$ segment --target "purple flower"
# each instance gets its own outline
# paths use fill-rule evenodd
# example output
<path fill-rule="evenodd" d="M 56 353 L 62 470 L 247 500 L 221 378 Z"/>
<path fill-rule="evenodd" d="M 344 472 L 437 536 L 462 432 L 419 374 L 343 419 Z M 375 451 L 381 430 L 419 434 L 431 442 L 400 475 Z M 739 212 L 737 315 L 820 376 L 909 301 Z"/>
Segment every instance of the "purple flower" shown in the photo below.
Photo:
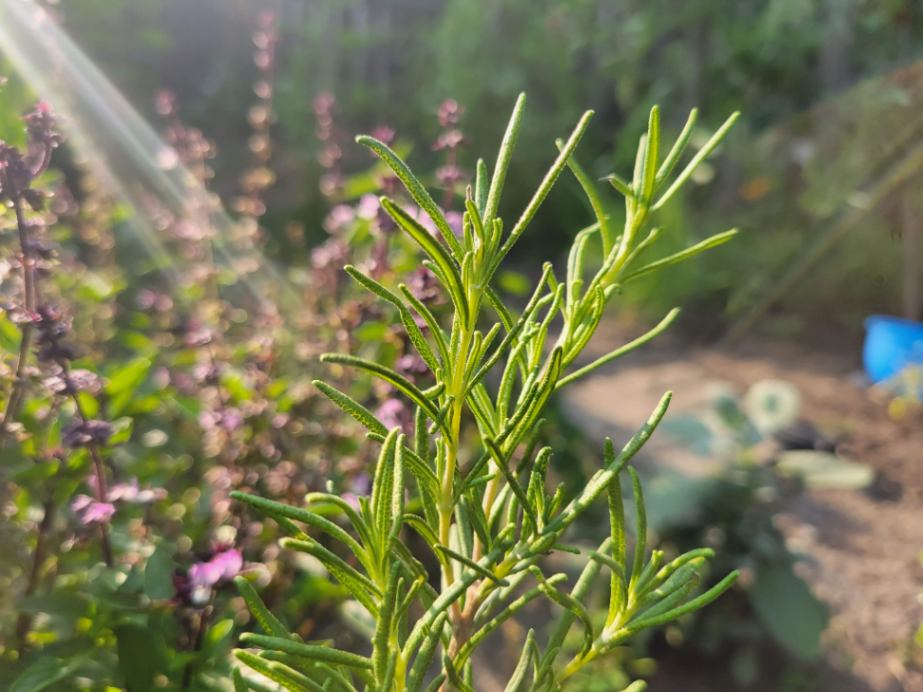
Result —
<path fill-rule="evenodd" d="M 372 131 L 371 136 L 387 145 L 392 144 L 396 136 L 396 131 L 392 127 L 385 125 L 380 125 Z"/>
<path fill-rule="evenodd" d="M 330 143 L 322 149 L 318 157 L 318 160 L 322 167 L 329 169 L 334 168 L 342 158 L 342 149 L 335 143 Z"/>
<path fill-rule="evenodd" d="M 164 117 L 168 117 L 176 115 L 177 109 L 177 100 L 175 94 L 167 89 L 160 89 L 155 95 L 154 101 L 155 109 L 160 116 Z"/>
<path fill-rule="evenodd" d="M 335 172 L 322 175 L 319 182 L 320 192 L 327 197 L 332 197 L 341 191 L 345 183 L 343 176 Z"/>
<path fill-rule="evenodd" d="M 447 211 L 445 215 L 446 220 L 457 237 L 462 237 L 463 233 L 463 214 L 457 211 Z"/>
<path fill-rule="evenodd" d="M 79 391 L 98 392 L 101 387 L 100 379 L 95 373 L 84 369 L 75 369 L 67 372 L 63 371 L 45 378 L 43 384 L 48 390 L 55 394 L 72 394 Z"/>
<path fill-rule="evenodd" d="M 345 204 L 340 204 L 333 207 L 324 220 L 323 225 L 324 229 L 331 235 L 335 235 L 341 231 L 354 220 L 355 214 L 354 210 L 349 206 Z"/>
<path fill-rule="evenodd" d="M 313 99 L 313 108 L 316 115 L 326 115 L 331 113 L 336 103 L 336 99 L 332 92 L 326 91 L 322 91 Z"/>
<path fill-rule="evenodd" d="M 244 418 L 239 409 L 233 407 L 229 407 L 225 409 L 212 411 L 205 411 L 201 413 L 198 418 L 199 425 L 204 430 L 212 430 L 220 428 L 228 432 L 232 432 L 240 428 L 244 423 Z"/>
<path fill-rule="evenodd" d="M 109 489 L 107 496 L 110 502 L 116 502 L 120 501 L 129 503 L 144 504 L 152 502 L 166 497 L 166 490 L 162 488 L 149 488 L 141 489 L 136 478 L 129 481 L 112 485 Z"/>
<path fill-rule="evenodd" d="M 347 244 L 336 238 L 332 238 L 324 243 L 315 247 L 311 252 L 311 260 L 312 266 L 316 269 L 324 269 L 332 267 L 338 268 L 344 264 L 349 256 L 349 249 Z"/>
<path fill-rule="evenodd" d="M 385 400 L 377 410 L 376 415 L 385 427 L 389 429 L 400 428 L 404 433 L 409 435 L 412 430 L 412 413 L 403 401 L 395 397 L 392 397 Z"/>
<path fill-rule="evenodd" d="M 440 104 L 437 113 L 438 119 L 441 127 L 448 128 L 457 125 L 460 118 L 464 110 L 455 99 L 447 99 Z"/>
<path fill-rule="evenodd" d="M 465 176 L 461 169 L 456 165 L 452 164 L 448 164 L 437 169 L 436 174 L 437 180 L 442 187 L 451 187 L 463 180 Z"/>
<path fill-rule="evenodd" d="M 184 341 L 185 346 L 192 348 L 205 346 L 213 342 L 215 337 L 214 333 L 209 328 L 200 326 L 190 326 L 185 334 Z"/>
<path fill-rule="evenodd" d="M 378 197 L 373 194 L 365 194 L 360 199 L 356 207 L 356 215 L 360 218 L 367 220 L 374 220 L 377 216 L 379 211 L 380 205 Z"/>
<path fill-rule="evenodd" d="M 108 421 L 93 419 L 78 420 L 67 427 L 63 433 L 63 443 L 70 447 L 105 446 L 114 431 L 113 427 Z"/>
<path fill-rule="evenodd" d="M 81 524 L 86 525 L 100 523 L 108 523 L 115 512 L 115 506 L 110 502 L 103 502 L 97 501 L 89 496 L 80 494 L 76 496 L 71 504 L 71 508 L 78 517 Z"/>
<path fill-rule="evenodd" d="M 437 151 L 456 148 L 462 144 L 464 140 L 464 134 L 459 130 L 455 129 L 451 129 L 440 134 L 433 146 L 433 150 Z"/>
<path fill-rule="evenodd" d="M 208 560 L 193 563 L 185 574 L 174 575 L 174 585 L 178 599 L 192 605 L 201 606 L 207 604 L 211 597 L 214 587 L 231 580 L 240 573 L 243 566 L 243 559 L 242 554 L 237 548 L 219 548 Z"/>
<path fill-rule="evenodd" d="M 395 231 L 397 227 L 396 224 L 390 215 L 386 212 L 384 208 L 379 205 L 376 216 L 376 225 L 378 232 L 386 234 Z"/>
<path fill-rule="evenodd" d="M 416 353 L 408 353 L 398 358 L 395 364 L 395 368 L 398 373 L 403 375 L 413 382 L 417 382 L 423 377 L 429 374 L 429 368 L 423 359 Z"/>
<path fill-rule="evenodd" d="M 238 575 L 243 565 L 243 559 L 240 551 L 232 548 L 217 552 L 212 558 L 207 561 L 195 563 L 189 569 L 188 574 L 192 587 L 211 587 L 223 581 L 229 581 Z"/>
<path fill-rule="evenodd" d="M 369 474 L 363 472 L 353 478 L 351 484 L 351 489 L 343 494 L 341 497 L 355 509 L 359 510 L 359 497 L 363 496 L 367 496 L 371 493 L 372 480 Z"/>
<path fill-rule="evenodd" d="M 28 163 L 31 177 L 34 178 L 46 170 L 50 162 L 52 151 L 60 142 L 60 137 L 55 128 L 55 121 L 49 105 L 45 102 L 39 101 L 33 110 L 25 115 L 24 119 L 29 137 L 28 150 Z M 35 203 L 30 199 L 30 204 L 35 208 Z"/>
<path fill-rule="evenodd" d="M 423 303 L 429 303 L 438 299 L 439 295 L 439 286 L 436 278 L 432 271 L 425 267 L 420 267 L 414 271 L 410 275 L 407 282 L 409 288 L 414 295 Z"/>
<path fill-rule="evenodd" d="M 62 316 L 52 305 L 42 305 L 37 308 L 37 318 L 34 322 L 37 330 L 36 344 L 38 348 L 38 357 L 41 362 L 57 362 L 71 360 L 76 356 L 76 350 L 63 339 L 70 331 L 69 325 Z"/>
<path fill-rule="evenodd" d="M 19 149 L 0 140 L 0 196 L 12 202 L 21 198 L 28 189 L 32 179 L 32 173 L 22 154 Z"/>
<path fill-rule="evenodd" d="M 126 482 L 116 483 L 109 488 L 103 501 L 84 494 L 77 495 L 71 503 L 71 508 L 77 516 L 81 524 L 86 525 L 97 523 L 108 523 L 116 510 L 115 503 L 122 502 L 144 504 L 166 497 L 166 491 L 162 489 L 140 489 L 137 479 L 132 479 Z M 98 497 L 100 496 L 97 477 L 92 475 L 87 479 L 87 483 Z"/>
<path fill-rule="evenodd" d="M 169 311 L 173 306 L 173 300 L 169 295 L 147 289 L 142 289 L 138 294 L 136 301 L 139 308 L 143 310 L 155 310 L 161 312 Z"/>

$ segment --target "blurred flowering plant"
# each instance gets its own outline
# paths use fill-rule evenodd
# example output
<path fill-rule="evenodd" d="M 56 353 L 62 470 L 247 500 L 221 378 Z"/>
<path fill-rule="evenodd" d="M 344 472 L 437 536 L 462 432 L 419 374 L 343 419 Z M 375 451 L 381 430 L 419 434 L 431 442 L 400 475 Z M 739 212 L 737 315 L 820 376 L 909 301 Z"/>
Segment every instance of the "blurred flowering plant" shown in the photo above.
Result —
<path fill-rule="evenodd" d="M 274 181 L 271 132 L 276 25 L 272 14 L 263 14 L 254 32 L 256 101 L 248 113 L 251 160 L 227 206 L 236 214 L 228 222 L 210 190 L 215 149 L 204 133 L 184 123 L 177 99 L 167 90 L 157 94 L 154 107 L 162 120 L 165 145 L 157 164 L 165 170 L 187 172 L 192 190 L 179 210 L 148 194 L 139 212 L 152 223 L 164 252 L 181 270 L 169 272 L 135 250 L 133 237 L 118 234 L 129 215 L 80 167 L 49 168 L 52 151 L 60 142 L 49 107 L 41 105 L 25 116 L 26 146 L 4 145 L 0 182 L 14 234 L 3 234 L 0 267 L 2 369 L 2 509 L 5 519 L 0 545 L 18 557 L 0 567 L 4 606 L 0 614 L 0 686 L 22 690 L 38 684 L 80 688 L 87 681 L 143 689 L 152 684 L 175 689 L 220 686 L 234 627 L 245 624 L 249 616 L 227 587 L 240 572 L 259 583 L 273 582 L 265 597 L 305 635 L 326 629 L 343 594 L 276 545 L 278 530 L 273 522 L 251 521 L 228 497 L 233 488 L 292 503 L 332 482 L 357 504 L 369 493 L 368 454 L 333 404 L 310 387 L 310 362 L 322 351 L 360 346 L 412 377 L 425 374 L 402 332 L 359 290 L 339 279 L 339 265 L 348 260 L 386 277 L 416 261 L 373 195 L 333 193 L 326 228 L 331 240 L 313 251 L 309 271 L 294 265 L 283 278 L 264 256 L 266 197 Z M 364 395 L 370 406 L 409 425 L 412 412 L 391 388 L 367 381 Z M 421 267 L 412 281 L 422 300 L 440 310 L 435 276 Z M 303 232 L 294 225 L 285 228 L 294 247 L 303 247 Z M 321 163 L 338 165 L 335 149 Z M 322 136 L 325 116 L 318 112 L 318 134 Z M 269 292 L 260 282 L 274 276 Z"/>
<path fill-rule="evenodd" d="M 325 627 L 327 603 L 339 600 L 338 592 L 313 586 L 316 580 L 275 547 L 276 529 L 270 522 L 245 522 L 227 494 L 240 487 L 292 502 L 331 479 L 361 493 L 365 456 L 354 441 L 354 429 L 333 417 L 334 406 L 312 391 L 305 363 L 350 332 L 339 319 L 309 308 L 325 304 L 323 283 L 294 273 L 291 284 L 309 307 L 288 312 L 283 296 L 251 291 L 247 284 L 278 272 L 263 259 L 265 196 L 273 181 L 271 128 L 276 25 L 272 14 L 261 14 L 254 35 L 257 101 L 249 111 L 252 159 L 229 206 L 237 215 L 224 223 L 209 188 L 215 149 L 202 132 L 183 123 L 178 102 L 167 90 L 157 95 L 155 106 L 164 123 L 163 169 L 187 171 L 196 191 L 178 211 L 150 196 L 141 212 L 151 220 L 164 248 L 183 270 L 166 274 L 117 232 L 128 216 L 81 167 L 48 168 L 60 139 L 50 109 L 42 103 L 25 116 L 26 145 L 0 144 L 0 192 L 6 205 L 0 217 L 13 232 L 0 235 L 0 341 L 4 356 L 0 362 L 0 504 L 4 517 L 0 545 L 12 558 L 0 566 L 0 687 L 6 689 L 83 688 L 87 680 L 135 689 L 158 687 L 198 689 L 219 683 L 234 626 L 248 617 L 226 587 L 237 574 L 297 587 L 304 597 L 278 606 L 304 619 L 300 632 Z M 357 242 L 352 249 L 359 254 L 372 243 Z M 358 313 L 350 328 L 360 325 L 365 316 Z M 295 318 L 283 324 L 283 311 Z"/>

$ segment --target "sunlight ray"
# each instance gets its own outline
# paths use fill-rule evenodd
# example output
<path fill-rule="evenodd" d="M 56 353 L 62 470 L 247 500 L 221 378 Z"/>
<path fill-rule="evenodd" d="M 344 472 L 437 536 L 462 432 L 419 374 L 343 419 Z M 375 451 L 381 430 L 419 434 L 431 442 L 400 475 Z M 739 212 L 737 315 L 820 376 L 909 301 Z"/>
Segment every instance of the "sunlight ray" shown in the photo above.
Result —
<path fill-rule="evenodd" d="M 223 209 L 216 195 L 207 190 L 191 172 L 178 161 L 175 151 L 163 140 L 87 56 L 42 8 L 30 0 L 0 0 L 0 47 L 32 89 L 62 115 L 61 126 L 87 162 L 92 172 L 116 196 L 131 207 L 135 216 L 130 226 L 160 269 L 174 279 L 178 270 L 177 263 L 158 234 L 146 211 L 145 198 L 152 196 L 177 218 L 204 221 L 215 231 L 212 241 L 215 256 L 222 268 L 230 270 L 256 299 L 263 300 L 269 291 L 275 297 L 296 295 L 292 284 L 255 248 L 228 247 L 228 238 L 234 222 Z M 233 267 L 249 254 L 259 258 L 259 280 L 268 284 L 265 288 L 256 284 L 253 275 L 242 277 Z"/>

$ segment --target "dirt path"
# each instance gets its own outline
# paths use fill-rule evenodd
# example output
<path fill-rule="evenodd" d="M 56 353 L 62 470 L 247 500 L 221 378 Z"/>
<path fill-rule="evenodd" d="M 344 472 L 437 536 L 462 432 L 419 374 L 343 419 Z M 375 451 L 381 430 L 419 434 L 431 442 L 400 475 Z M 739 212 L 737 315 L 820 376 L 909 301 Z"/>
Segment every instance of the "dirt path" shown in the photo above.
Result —
<path fill-rule="evenodd" d="M 663 343 L 633 355 L 570 390 L 565 397 L 565 411 L 591 435 L 628 435 L 642 422 L 666 388 L 675 392 L 671 413 L 694 411 L 706 404 L 715 386 L 730 387 L 740 392 L 759 380 L 770 378 L 787 380 L 797 386 L 803 399 L 803 416 L 823 429 L 845 436 L 838 452 L 875 467 L 879 481 L 867 491 L 811 490 L 792 501 L 778 521 L 792 550 L 812 556 L 799 568 L 818 596 L 830 606 L 831 619 L 825 637 L 825 658 L 831 669 L 830 678 L 815 689 L 923 692 L 923 669 L 918 651 L 914 662 L 908 642 L 923 619 L 923 607 L 917 597 L 923 592 L 923 570 L 918 559 L 923 547 L 923 416 L 916 413 L 899 422 L 888 417 L 885 406 L 857 381 L 858 357 L 813 352 L 788 345 L 749 344 L 735 349 L 691 348 L 679 343 Z M 647 459 L 692 473 L 709 473 L 709 463 L 656 434 Z M 598 345 L 615 343 L 613 333 L 598 339 Z M 683 690 L 699 689 L 686 677 Z M 846 683 L 837 673 L 846 674 L 852 682 Z"/>

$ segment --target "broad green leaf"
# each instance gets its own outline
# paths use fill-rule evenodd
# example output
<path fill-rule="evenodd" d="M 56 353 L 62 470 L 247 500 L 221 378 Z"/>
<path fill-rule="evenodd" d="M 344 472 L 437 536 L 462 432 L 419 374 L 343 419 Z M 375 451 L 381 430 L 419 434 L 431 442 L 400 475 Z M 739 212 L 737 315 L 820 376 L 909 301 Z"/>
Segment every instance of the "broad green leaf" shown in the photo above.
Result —
<path fill-rule="evenodd" d="M 821 652 L 821 635 L 827 624 L 827 612 L 825 607 L 814 595 L 806 583 L 794 573 L 790 566 L 777 561 L 772 563 L 759 565 L 755 582 L 746 592 L 757 615 L 777 642 L 792 655 L 803 660 L 814 660 Z"/>
<path fill-rule="evenodd" d="M 166 542 L 161 542 L 145 563 L 143 585 L 144 593 L 153 600 L 165 600 L 173 597 L 175 590 L 173 582 L 174 562 L 173 557 L 174 551 L 173 546 Z"/>

